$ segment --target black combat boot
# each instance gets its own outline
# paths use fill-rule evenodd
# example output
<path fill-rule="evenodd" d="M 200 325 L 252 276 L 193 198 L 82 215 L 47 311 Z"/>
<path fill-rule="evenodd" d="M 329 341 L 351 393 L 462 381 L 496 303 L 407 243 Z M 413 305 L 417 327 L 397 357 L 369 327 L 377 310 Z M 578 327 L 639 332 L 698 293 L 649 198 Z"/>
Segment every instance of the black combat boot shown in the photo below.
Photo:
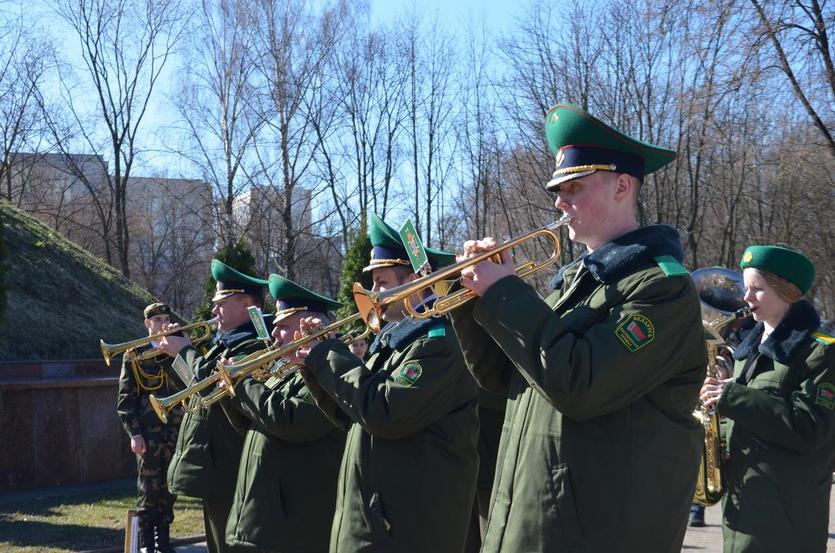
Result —
<path fill-rule="evenodd" d="M 160 553 L 175 553 L 175 549 L 170 545 L 169 524 L 167 523 L 161 523 L 155 527 L 156 535 L 156 550 Z"/>
<path fill-rule="evenodd" d="M 155 548 L 154 535 L 154 526 L 150 525 L 140 528 L 139 536 L 140 540 L 140 553 L 154 553 L 158 550 Z"/>

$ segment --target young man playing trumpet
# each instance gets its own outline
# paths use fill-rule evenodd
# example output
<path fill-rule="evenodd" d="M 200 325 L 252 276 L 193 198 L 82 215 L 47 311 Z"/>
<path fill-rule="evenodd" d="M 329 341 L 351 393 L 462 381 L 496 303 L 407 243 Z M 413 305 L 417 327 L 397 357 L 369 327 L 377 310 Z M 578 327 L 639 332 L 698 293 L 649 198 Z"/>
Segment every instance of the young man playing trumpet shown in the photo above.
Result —
<path fill-rule="evenodd" d="M 387 322 L 369 349 L 367 363 L 351 353 L 346 345 L 332 338 L 301 350 L 295 361 L 305 364 L 304 376 L 319 406 L 339 423 L 349 428 L 339 479 L 335 513 L 330 540 L 330 553 L 376 552 L 383 553 L 462 553 L 475 492 L 477 464 L 476 440 L 478 431 L 476 385 L 464 367 L 461 351 L 446 318 L 433 318 L 421 321 L 405 318 L 402 301 L 389 306 L 382 318 Z M 397 233 L 377 216 L 371 216 L 369 230 L 373 248 L 370 265 L 363 270 L 372 272 L 374 291 L 383 291 L 416 279 Z M 451 254 L 429 250 L 429 260 L 434 266 L 451 260 Z M 316 328 L 321 322 L 307 317 L 302 320 L 302 331 Z M 413 304 L 421 303 L 418 293 Z"/>
<path fill-rule="evenodd" d="M 505 251 L 500 264 L 486 260 L 462 271 L 463 284 L 481 297 L 451 314 L 468 366 L 483 387 L 506 396 L 508 401 L 483 552 L 556 551 L 667 553 L 680 550 L 694 492 L 703 432 L 692 414 L 705 373 L 706 359 L 698 295 L 682 263 L 683 254 L 677 231 L 665 225 L 637 226 L 637 200 L 643 177 L 673 160 L 676 153 L 634 140 L 575 107 L 561 104 L 547 112 L 546 137 L 556 159 L 556 171 L 546 188 L 556 195 L 555 206 L 569 217 L 569 238 L 587 247 L 585 256 L 562 268 L 552 283 L 553 292 L 545 299 L 516 275 Z M 496 242 L 487 238 L 465 243 L 462 261 L 472 254 L 494 248 Z"/>
<path fill-rule="evenodd" d="M 282 374 L 281 369 L 290 365 L 281 358 L 273 370 L 274 375 L 262 382 L 253 378 L 243 378 L 234 385 L 234 393 L 225 407 L 231 421 L 245 436 L 233 504 L 226 526 L 226 541 L 228 545 L 252 551 L 289 553 L 296 552 L 327 552 L 330 526 L 333 519 L 338 471 L 345 440 L 345 432 L 332 423 L 316 405 L 301 375 L 296 370 Z M 339 303 L 309 290 L 283 277 L 274 274 L 269 277 L 269 291 L 277 303 L 272 334 L 277 348 L 291 343 L 303 317 L 308 316 L 324 320 L 327 312 L 338 307 Z"/>
<path fill-rule="evenodd" d="M 225 527 L 232 503 L 241 453 L 242 437 L 231 425 L 220 406 L 214 405 L 206 409 L 197 408 L 200 397 L 191 397 L 192 410 L 184 416 L 177 443 L 177 447 L 168 471 L 168 485 L 171 492 L 202 498 L 208 549 L 210 553 L 230 551 L 225 542 Z M 182 364 L 196 381 L 208 377 L 222 358 L 233 359 L 265 347 L 264 341 L 258 339 L 247 312 L 247 307 L 263 304 L 263 290 L 267 282 L 241 273 L 214 259 L 210 267 L 217 286 L 212 313 L 217 318 L 218 330 L 204 354 L 194 348 L 188 338 L 170 335 L 162 339 L 158 348 L 174 358 L 173 365 Z"/>
<path fill-rule="evenodd" d="M 173 553 L 169 540 L 169 527 L 174 518 L 173 507 L 176 496 L 169 492 L 166 482 L 166 473 L 174 451 L 182 413 L 177 408 L 165 423 L 159 420 L 149 401 L 150 393 L 161 395 L 173 392 L 168 381 L 168 369 L 171 359 L 162 360 L 151 357 L 142 360 L 136 357 L 153 350 L 153 344 L 126 353 L 123 357 L 118 389 L 117 412 L 123 427 L 130 438 L 130 446 L 137 459 L 138 476 L 137 483 L 139 494 L 137 499 L 140 547 L 143 552 Z M 144 308 L 144 324 L 150 336 L 159 333 L 170 321 L 170 307 L 163 303 L 154 303 Z"/>

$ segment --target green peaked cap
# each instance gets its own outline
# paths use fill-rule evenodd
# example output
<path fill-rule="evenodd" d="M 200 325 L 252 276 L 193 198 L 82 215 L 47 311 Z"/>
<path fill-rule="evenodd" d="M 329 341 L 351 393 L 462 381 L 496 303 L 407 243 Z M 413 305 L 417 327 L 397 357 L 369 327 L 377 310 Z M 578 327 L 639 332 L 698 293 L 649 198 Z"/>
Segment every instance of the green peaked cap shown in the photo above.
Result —
<path fill-rule="evenodd" d="M 363 272 L 371 271 L 375 268 L 389 267 L 399 265 L 409 267 L 411 266 L 405 247 L 398 232 L 375 214 L 372 214 L 369 220 L 369 236 L 372 246 L 371 258 L 369 265 L 363 268 Z M 427 247 L 426 252 L 430 263 L 433 268 L 443 267 L 455 261 L 455 254 Z"/>
<path fill-rule="evenodd" d="M 753 268 L 772 273 L 792 283 L 800 290 L 801 294 L 806 294 L 811 287 L 815 277 L 815 266 L 809 259 L 799 252 L 782 246 L 771 246 L 751 245 L 744 251 L 740 264 L 741 269 Z"/>
<path fill-rule="evenodd" d="M 293 312 L 306 310 L 324 313 L 339 308 L 342 304 L 332 299 L 314 292 L 287 278 L 277 274 L 270 274 L 269 279 L 269 292 L 276 301 L 276 319 L 280 319 L 282 314 L 286 315 Z"/>
<path fill-rule="evenodd" d="M 629 174 L 640 179 L 666 165 L 675 159 L 677 152 L 637 140 L 626 135 L 597 119 L 578 107 L 567 104 L 560 104 L 551 108 L 547 113 L 545 123 L 545 132 L 548 145 L 556 159 L 556 169 L 550 182 L 546 184 L 546 190 L 557 191 L 561 183 L 591 174 L 598 170 Z"/>
<path fill-rule="evenodd" d="M 213 259 L 211 263 L 211 272 L 212 276 L 216 282 L 216 292 L 212 300 L 214 302 L 226 298 L 235 294 L 247 294 L 254 295 L 259 297 L 263 295 L 263 290 L 268 284 L 266 280 L 256 278 L 242 273 L 230 267 L 217 259 Z"/>

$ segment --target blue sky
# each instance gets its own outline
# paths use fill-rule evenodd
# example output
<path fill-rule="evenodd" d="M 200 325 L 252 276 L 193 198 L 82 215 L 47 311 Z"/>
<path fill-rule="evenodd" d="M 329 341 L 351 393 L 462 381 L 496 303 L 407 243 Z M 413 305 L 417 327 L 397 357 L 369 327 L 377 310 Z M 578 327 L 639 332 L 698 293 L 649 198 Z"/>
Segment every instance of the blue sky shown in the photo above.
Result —
<path fill-rule="evenodd" d="M 389 22 L 409 13 L 420 13 L 428 22 L 437 21 L 451 32 L 464 32 L 467 27 L 484 27 L 487 37 L 496 37 L 507 31 L 529 2 L 525 0 L 366 0 L 369 4 L 372 24 Z M 191 173 L 191 168 L 180 164 L 181 160 L 164 152 L 166 140 L 158 135 L 158 130 L 178 116 L 169 101 L 169 95 L 174 92 L 177 72 L 182 62 L 176 54 L 166 64 L 163 77 L 159 82 L 141 127 L 142 145 L 150 151 L 141 156 L 134 168 L 135 175 L 181 176 L 200 177 Z M 50 1 L 36 0 L 30 4 L 22 0 L 12 5 L 11 9 L 0 11 L 0 17 L 14 19 L 17 15 L 29 24 L 37 25 L 55 40 L 65 59 L 78 69 L 81 80 L 86 86 L 89 80 L 84 69 L 77 37 L 57 15 Z M 85 110 L 87 101 L 91 103 L 88 109 L 95 109 L 91 98 L 87 99 L 76 97 L 80 109 Z"/>
<path fill-rule="evenodd" d="M 511 22 L 513 17 L 521 12 L 524 2 L 517 0 L 370 0 L 372 20 L 386 21 L 394 18 L 404 11 L 409 11 L 414 6 L 418 7 L 420 12 L 429 15 L 437 13 L 441 20 L 454 24 L 460 24 L 472 18 L 477 21 L 483 18 L 487 26 L 494 31 L 502 30 Z"/>

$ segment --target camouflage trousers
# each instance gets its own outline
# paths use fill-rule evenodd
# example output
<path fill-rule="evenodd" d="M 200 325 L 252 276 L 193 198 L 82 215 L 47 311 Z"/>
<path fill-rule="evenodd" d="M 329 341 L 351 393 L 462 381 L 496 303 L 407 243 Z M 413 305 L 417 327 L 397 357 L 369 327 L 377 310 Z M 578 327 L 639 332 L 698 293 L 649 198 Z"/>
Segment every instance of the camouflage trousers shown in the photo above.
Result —
<path fill-rule="evenodd" d="M 141 528 L 163 524 L 169 524 L 174 520 L 173 506 L 177 497 L 169 492 L 166 481 L 166 475 L 168 467 L 175 449 L 175 441 L 163 439 L 163 436 L 149 435 L 145 436 L 146 450 L 144 456 L 137 456 L 138 476 L 137 480 L 138 494 L 137 503 L 139 522 Z"/>

